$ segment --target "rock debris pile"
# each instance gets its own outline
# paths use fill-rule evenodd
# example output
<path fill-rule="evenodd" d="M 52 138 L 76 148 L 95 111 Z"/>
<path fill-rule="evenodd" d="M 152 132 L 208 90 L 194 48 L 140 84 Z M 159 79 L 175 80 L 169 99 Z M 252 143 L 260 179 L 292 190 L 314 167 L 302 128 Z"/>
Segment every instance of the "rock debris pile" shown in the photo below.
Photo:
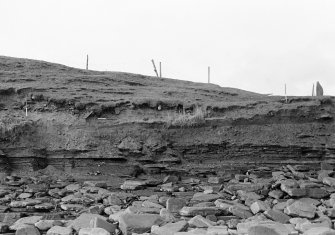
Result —
<path fill-rule="evenodd" d="M 145 179 L 136 178 L 125 180 L 118 189 L 109 186 L 107 181 L 96 180 L 86 181 L 73 180 L 65 177 L 57 179 L 46 174 L 32 177 L 16 176 L 3 176 L 0 190 L 0 234 L 35 235 L 43 234 L 52 235 L 105 235 L 114 234 L 135 235 L 139 234 L 152 235 L 232 235 L 237 234 L 260 235 L 292 235 L 296 234 L 311 235 L 330 235 L 335 234 L 334 226 L 335 210 L 335 172 L 331 170 L 323 170 L 317 171 L 302 165 L 279 167 L 276 171 L 267 167 L 260 167 L 245 174 L 230 174 L 205 178 L 178 177 L 170 174 L 161 180 L 157 177 L 149 176 Z"/>

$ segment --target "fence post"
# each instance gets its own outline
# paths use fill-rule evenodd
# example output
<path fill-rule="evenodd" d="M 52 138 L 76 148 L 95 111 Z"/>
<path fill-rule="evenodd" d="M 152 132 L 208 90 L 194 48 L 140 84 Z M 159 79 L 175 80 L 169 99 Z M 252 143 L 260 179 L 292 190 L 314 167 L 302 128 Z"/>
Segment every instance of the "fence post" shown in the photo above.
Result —
<path fill-rule="evenodd" d="M 208 66 L 208 83 L 210 83 L 210 66 Z"/>

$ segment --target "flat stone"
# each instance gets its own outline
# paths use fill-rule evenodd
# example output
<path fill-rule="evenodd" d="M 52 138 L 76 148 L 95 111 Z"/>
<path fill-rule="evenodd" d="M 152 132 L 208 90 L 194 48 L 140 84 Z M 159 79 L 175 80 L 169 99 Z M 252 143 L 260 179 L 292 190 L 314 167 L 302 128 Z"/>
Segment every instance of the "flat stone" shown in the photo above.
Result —
<path fill-rule="evenodd" d="M 226 226 L 212 226 L 208 228 L 207 231 L 206 235 L 228 235 L 232 233 L 229 233 L 228 228 L 227 226 Z"/>
<path fill-rule="evenodd" d="M 183 207 L 179 212 L 180 215 L 185 216 L 193 216 L 200 215 L 204 216 L 211 215 L 219 215 L 223 213 L 223 211 L 221 208 L 215 207 Z"/>
<path fill-rule="evenodd" d="M 215 225 L 215 223 L 207 219 L 200 215 L 198 215 L 194 217 L 189 220 L 188 223 L 191 227 L 202 228 L 207 228 L 211 226 Z"/>
<path fill-rule="evenodd" d="M 21 213 L 14 212 L 10 212 L 8 213 L 0 213 L 0 221 L 2 221 L 2 222 L 7 224 L 10 225 L 14 224 L 17 220 L 21 218 L 23 214 Z"/>
<path fill-rule="evenodd" d="M 284 212 L 289 215 L 302 217 L 309 218 L 313 218 L 315 217 L 316 207 L 313 205 L 306 202 L 301 201 L 297 200 L 290 205 L 285 208 Z"/>
<path fill-rule="evenodd" d="M 253 214 L 257 214 L 257 213 L 266 211 L 266 210 L 270 209 L 270 206 L 264 202 L 262 201 L 256 200 L 258 201 L 255 201 L 252 205 L 251 203 L 250 210 L 251 210 Z"/>
<path fill-rule="evenodd" d="M 107 222 L 105 218 L 102 219 L 101 217 L 95 217 L 90 220 L 90 228 L 101 228 L 113 234 L 114 234 L 116 229 L 117 229 L 116 225 L 112 224 L 108 222 Z"/>
<path fill-rule="evenodd" d="M 61 210 L 62 209 L 66 211 L 79 211 L 84 209 L 85 207 L 83 205 L 79 204 L 62 204 L 61 206 Z"/>
<path fill-rule="evenodd" d="M 119 225 L 119 229 L 122 231 L 123 235 L 130 235 L 133 233 L 143 233 L 151 230 L 152 225 L 159 225 L 163 223 L 163 219 L 158 215 L 150 214 L 133 214 L 125 213 L 120 215 L 118 219 Z"/>
<path fill-rule="evenodd" d="M 276 222 L 279 222 L 284 224 L 289 222 L 288 221 L 290 220 L 290 217 L 284 213 L 278 210 L 270 209 L 266 211 L 265 210 L 264 214 L 266 217 Z"/>
<path fill-rule="evenodd" d="M 208 183 L 213 184 L 222 184 L 227 181 L 227 179 L 223 177 L 209 177 L 208 179 Z"/>
<path fill-rule="evenodd" d="M 304 188 L 286 188 L 285 191 L 289 196 L 294 197 L 303 197 L 307 195 L 307 190 Z"/>
<path fill-rule="evenodd" d="M 92 220 L 96 218 L 101 218 L 99 219 L 107 221 L 106 220 L 108 219 L 100 215 L 94 214 L 84 213 L 82 214 L 74 220 L 72 222 L 70 225 L 74 230 L 78 231 L 82 228 L 92 228 L 91 221 Z"/>
<path fill-rule="evenodd" d="M 199 193 L 195 193 L 191 200 L 191 201 L 196 202 L 209 202 L 214 201 L 221 198 L 223 197 L 217 194 L 211 194 Z"/>
<path fill-rule="evenodd" d="M 248 208 L 248 210 L 237 205 L 235 205 L 231 207 L 230 206 L 229 210 L 232 214 L 242 219 L 246 219 L 252 217 L 253 215 L 249 210 Z"/>
<path fill-rule="evenodd" d="M 146 202 L 145 200 L 142 204 L 143 207 L 156 208 L 160 208 L 158 209 L 164 208 L 163 206 L 157 203 L 146 200 Z"/>
<path fill-rule="evenodd" d="M 329 177 L 324 177 L 322 181 L 323 181 L 323 183 L 332 187 L 334 187 L 335 185 L 335 178 Z"/>
<path fill-rule="evenodd" d="M 21 226 L 16 230 L 16 231 L 15 235 L 40 235 L 40 233 L 38 229 L 33 225 L 29 224 L 25 224 Z"/>
<path fill-rule="evenodd" d="M 65 189 L 66 191 L 71 192 L 75 192 L 80 190 L 81 186 L 78 184 L 70 184 L 66 186 Z"/>
<path fill-rule="evenodd" d="M 32 194 L 30 193 L 22 193 L 17 197 L 21 199 L 26 199 L 32 197 Z"/>
<path fill-rule="evenodd" d="M 128 180 L 126 181 L 121 185 L 121 189 L 126 190 L 134 190 L 143 188 L 146 184 L 145 181 L 138 181 L 132 180 Z"/>
<path fill-rule="evenodd" d="M 207 234 L 207 230 L 199 228 L 195 229 L 194 229 L 190 231 L 184 232 L 177 232 L 173 234 L 175 235 L 205 235 Z"/>
<path fill-rule="evenodd" d="M 236 184 L 232 184 L 227 186 L 227 189 L 230 191 L 236 191 L 241 190 L 249 192 L 255 192 L 264 188 L 265 184 L 261 183 L 240 183 Z"/>
<path fill-rule="evenodd" d="M 328 196 L 330 194 L 327 191 L 321 188 L 308 188 L 307 191 L 307 197 L 318 199 L 324 198 Z"/>
<path fill-rule="evenodd" d="M 54 226 L 48 230 L 46 234 L 49 235 L 72 235 L 73 233 L 73 229 L 69 227 Z"/>
<path fill-rule="evenodd" d="M 54 208 L 56 208 L 54 207 L 56 206 L 51 203 L 41 203 L 43 204 L 39 204 L 34 206 L 36 208 L 34 209 L 43 210 L 50 210 Z"/>
<path fill-rule="evenodd" d="M 41 220 L 39 221 L 34 224 L 39 230 L 44 231 L 45 231 L 49 229 L 55 225 L 55 220 Z"/>
<path fill-rule="evenodd" d="M 248 235 L 288 235 L 290 234 L 290 230 L 287 227 L 280 223 L 271 222 L 269 223 L 261 223 L 257 225 L 253 226 L 250 227 L 248 231 Z"/>
<path fill-rule="evenodd" d="M 273 198 L 278 199 L 282 198 L 284 195 L 284 193 L 280 190 L 272 190 L 274 191 L 270 191 L 268 194 L 269 196 Z"/>
<path fill-rule="evenodd" d="M 83 228 L 79 230 L 79 234 L 77 235 L 111 235 L 111 233 L 106 230 L 102 228 Z"/>
<path fill-rule="evenodd" d="M 172 223 L 168 223 L 162 226 L 163 227 L 155 226 L 157 225 L 152 226 L 151 230 L 151 234 L 156 235 L 173 235 L 178 232 L 183 231 L 185 230 L 187 226 L 187 222 L 185 221 L 177 221 L 179 222 Z"/>
<path fill-rule="evenodd" d="M 186 207 L 186 201 L 184 199 L 176 198 L 169 198 L 168 200 L 167 198 L 166 204 L 166 208 L 169 212 L 174 213 L 178 213 L 185 205 Z"/>
<path fill-rule="evenodd" d="M 303 235 L 335 235 L 335 230 L 331 229 L 327 227 L 320 227 L 316 228 L 312 228 L 304 232 Z"/>
<path fill-rule="evenodd" d="M 16 230 L 22 226 L 24 224 L 34 224 L 40 220 L 41 220 L 43 216 L 30 216 L 28 217 L 24 217 L 18 220 L 11 226 L 10 227 L 11 230 Z"/>
<path fill-rule="evenodd" d="M 41 201 L 39 200 L 33 199 L 27 198 L 29 199 L 26 199 L 22 201 L 12 201 L 9 205 L 10 207 L 15 208 L 21 208 L 29 206 L 34 206 L 38 204 L 41 204 Z"/>

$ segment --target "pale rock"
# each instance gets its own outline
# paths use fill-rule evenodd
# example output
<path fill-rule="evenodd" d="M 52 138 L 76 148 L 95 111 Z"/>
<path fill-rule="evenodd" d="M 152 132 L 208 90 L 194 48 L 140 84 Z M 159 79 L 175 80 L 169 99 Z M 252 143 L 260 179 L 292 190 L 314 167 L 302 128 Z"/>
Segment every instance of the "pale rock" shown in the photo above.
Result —
<path fill-rule="evenodd" d="M 200 215 L 205 216 L 213 214 L 214 215 L 218 215 L 222 214 L 223 210 L 221 208 L 215 207 L 183 207 L 179 212 L 180 215 L 185 216 L 193 216 Z"/>
<path fill-rule="evenodd" d="M 22 226 L 22 225 L 27 224 L 33 225 L 34 224 L 39 221 L 44 217 L 42 216 L 30 216 L 28 217 L 24 217 L 19 219 L 12 225 L 10 227 L 11 230 L 16 230 Z"/>
<path fill-rule="evenodd" d="M 112 205 L 114 206 L 111 206 L 104 208 L 104 212 L 108 215 L 114 214 L 115 213 L 119 211 L 121 211 L 121 206 L 117 205 Z"/>
<path fill-rule="evenodd" d="M 111 235 L 111 233 L 106 230 L 102 228 L 83 228 L 79 230 L 79 234 L 77 235 Z"/>
<path fill-rule="evenodd" d="M 78 231 L 83 228 L 92 228 L 92 226 L 91 222 L 93 219 L 97 218 L 101 219 L 98 221 L 102 220 L 106 221 L 106 218 L 100 215 L 94 214 L 84 213 L 82 214 L 74 220 L 72 222 L 70 226 L 71 227 L 75 230 Z"/>
<path fill-rule="evenodd" d="M 158 209 L 164 208 L 163 206 L 157 203 L 153 202 L 147 200 L 148 201 L 144 201 L 142 204 L 143 207 L 154 208 L 160 208 Z"/>
<path fill-rule="evenodd" d="M 121 185 L 121 189 L 126 190 L 134 190 L 142 188 L 146 185 L 145 181 L 128 180 L 126 181 Z"/>
<path fill-rule="evenodd" d="M 267 203 L 266 203 L 262 201 L 258 201 L 259 200 L 255 201 L 255 202 L 251 204 L 250 209 L 251 210 L 253 214 L 257 214 L 259 212 L 263 212 L 271 208 L 270 207 Z"/>
<path fill-rule="evenodd" d="M 48 230 L 49 229 L 54 226 L 55 220 L 41 220 L 39 221 L 34 224 L 39 230 L 44 231 Z"/>
<path fill-rule="evenodd" d="M 169 212 L 166 208 L 162 208 L 160 211 L 159 215 L 163 218 L 164 221 L 169 222 L 176 222 L 177 220 L 173 214 L 174 213 Z"/>
<path fill-rule="evenodd" d="M 116 225 L 112 224 L 108 222 L 107 222 L 105 218 L 97 217 L 90 219 L 90 221 L 89 228 L 100 228 L 104 229 L 109 232 L 113 234 L 114 232 L 115 234 L 116 227 L 117 229 Z"/>
<path fill-rule="evenodd" d="M 73 232 L 72 228 L 68 227 L 56 226 L 54 226 L 48 230 L 46 234 L 47 235 L 72 235 L 73 233 Z"/>
<path fill-rule="evenodd" d="M 70 184 L 66 186 L 65 189 L 66 191 L 71 192 L 80 191 L 78 190 L 82 187 L 78 184 Z"/>
<path fill-rule="evenodd" d="M 335 178 L 329 177 L 324 177 L 322 181 L 323 181 L 323 183 L 332 187 L 335 187 Z"/>
<path fill-rule="evenodd" d="M 300 201 L 298 200 L 293 203 L 285 208 L 284 212 L 289 215 L 294 216 L 304 217 L 309 218 L 313 218 L 315 217 L 316 207 L 313 205 L 306 202 Z"/>
<path fill-rule="evenodd" d="M 216 194 L 207 194 L 199 192 L 197 193 L 195 193 L 191 200 L 191 201 L 196 202 L 211 202 L 216 200 L 222 198 L 220 195 Z"/>

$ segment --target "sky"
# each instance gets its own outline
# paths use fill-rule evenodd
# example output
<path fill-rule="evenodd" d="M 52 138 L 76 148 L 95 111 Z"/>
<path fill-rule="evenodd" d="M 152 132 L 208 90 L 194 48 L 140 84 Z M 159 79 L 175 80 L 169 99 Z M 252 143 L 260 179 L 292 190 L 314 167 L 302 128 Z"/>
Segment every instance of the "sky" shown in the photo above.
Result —
<path fill-rule="evenodd" d="M 151 62 L 153 58 L 157 65 L 161 61 L 163 77 L 207 83 L 207 67 L 211 66 L 211 83 L 226 87 L 233 87 L 265 94 L 284 95 L 284 87 L 287 83 L 287 95 L 311 95 L 313 83 L 320 82 L 326 95 L 335 95 L 335 1 L 331 0 L 28 0 L 0 0 L 0 55 L 43 60 L 67 65 L 72 67 L 85 68 L 86 55 L 89 54 L 89 69 L 95 70 L 127 72 L 155 76 Z"/>

